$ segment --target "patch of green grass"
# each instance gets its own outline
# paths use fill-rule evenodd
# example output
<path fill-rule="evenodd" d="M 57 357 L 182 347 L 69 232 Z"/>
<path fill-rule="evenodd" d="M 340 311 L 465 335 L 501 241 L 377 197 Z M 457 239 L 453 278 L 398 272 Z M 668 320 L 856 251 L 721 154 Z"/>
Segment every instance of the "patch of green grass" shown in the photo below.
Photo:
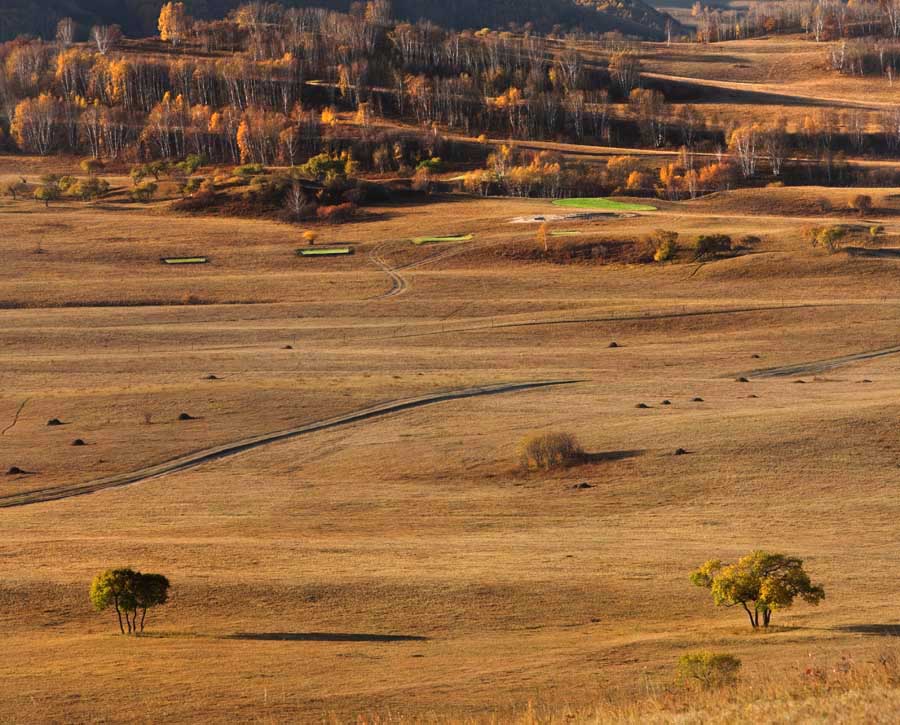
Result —
<path fill-rule="evenodd" d="M 473 239 L 473 234 L 468 234 L 466 235 L 461 235 L 438 237 L 420 237 L 412 239 L 413 244 L 419 245 L 433 243 L 448 243 L 469 241 Z"/>
<path fill-rule="evenodd" d="M 321 247 L 317 248 L 298 249 L 296 253 L 300 256 L 322 256 L 347 255 L 354 253 L 352 249 L 348 247 Z"/>
<path fill-rule="evenodd" d="M 182 258 L 163 258 L 162 262 L 169 265 L 190 264 L 204 264 L 209 262 L 208 257 L 186 257 Z"/>
<path fill-rule="evenodd" d="M 645 204 L 622 202 L 606 198 L 598 197 L 594 198 L 571 198 L 554 200 L 554 205 L 575 208 L 592 209 L 608 211 L 655 211 L 656 207 Z"/>

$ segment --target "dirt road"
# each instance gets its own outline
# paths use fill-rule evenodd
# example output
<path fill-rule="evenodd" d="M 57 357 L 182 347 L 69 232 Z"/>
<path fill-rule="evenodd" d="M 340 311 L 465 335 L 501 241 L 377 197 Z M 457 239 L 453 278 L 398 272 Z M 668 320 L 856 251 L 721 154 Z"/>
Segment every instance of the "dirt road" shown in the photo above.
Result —
<path fill-rule="evenodd" d="M 309 423 L 290 429 L 260 435 L 218 446 L 193 452 L 167 461 L 130 472 L 70 486 L 51 487 L 0 497 L 0 508 L 9 508 L 59 500 L 125 486 L 185 470 L 266 445 L 311 433 L 364 421 L 415 408 L 453 400 L 516 392 L 559 385 L 574 384 L 579 380 L 543 380 L 474 387 L 385 402 L 350 413 Z"/>

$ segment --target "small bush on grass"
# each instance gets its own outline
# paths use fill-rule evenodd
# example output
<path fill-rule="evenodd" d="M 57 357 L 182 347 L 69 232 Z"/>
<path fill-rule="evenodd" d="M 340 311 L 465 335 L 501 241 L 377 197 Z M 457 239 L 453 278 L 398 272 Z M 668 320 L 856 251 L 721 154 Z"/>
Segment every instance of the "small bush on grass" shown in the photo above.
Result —
<path fill-rule="evenodd" d="M 850 208 L 856 211 L 860 217 L 864 216 L 872 210 L 872 200 L 871 196 L 863 194 L 858 194 L 849 203 Z"/>
<path fill-rule="evenodd" d="M 830 200 L 824 197 L 819 197 L 812 203 L 818 211 L 822 213 L 827 213 L 831 212 L 833 208 L 832 204 Z"/>
<path fill-rule="evenodd" d="M 338 223 L 349 220 L 356 212 L 357 205 L 347 202 L 332 206 L 320 206 L 316 213 L 318 218 L 323 221 L 331 223 Z"/>
<path fill-rule="evenodd" d="M 697 259 L 706 259 L 714 257 L 731 249 L 731 237 L 721 234 L 713 234 L 711 235 L 702 235 L 698 237 L 695 250 L 695 255 Z"/>
<path fill-rule="evenodd" d="M 45 207 L 48 207 L 51 202 L 59 200 L 61 196 L 61 191 L 57 182 L 53 182 L 51 183 L 45 183 L 35 188 L 33 195 L 35 200 L 44 203 Z"/>
<path fill-rule="evenodd" d="M 741 663 L 740 659 L 732 655 L 726 654 L 718 654 L 708 651 L 697 651 L 684 654 L 679 658 L 676 670 L 676 679 L 683 687 L 694 687 L 698 686 L 704 689 L 711 689 L 734 685 L 737 681 Z"/>
<path fill-rule="evenodd" d="M 266 169 L 262 164 L 254 163 L 246 164 L 234 168 L 234 175 L 242 179 L 248 179 L 265 173 Z"/>
<path fill-rule="evenodd" d="M 809 233 L 812 238 L 812 246 L 824 249 L 830 253 L 834 253 L 838 251 L 840 242 L 846 233 L 846 228 L 839 226 L 831 226 L 827 227 L 823 227 L 812 230 Z"/>
<path fill-rule="evenodd" d="M 110 187 L 109 182 L 96 176 L 92 176 L 87 179 L 82 180 L 78 180 L 68 187 L 67 194 L 72 197 L 83 200 L 88 200 L 100 198 L 108 193 Z"/>
<path fill-rule="evenodd" d="M 573 434 L 562 432 L 551 432 L 528 436 L 520 443 L 520 465 L 525 470 L 548 470 L 556 468 L 563 468 L 575 465 L 583 461 L 585 456 L 584 450 Z"/>
<path fill-rule="evenodd" d="M 76 177 L 69 175 L 65 175 L 59 178 L 57 183 L 60 189 L 64 193 L 68 193 L 73 186 L 77 183 Z"/>
<path fill-rule="evenodd" d="M 143 203 L 147 203 L 151 201 L 159 186 L 154 182 L 144 182 L 137 185 L 131 192 L 131 196 L 134 201 Z"/>
<path fill-rule="evenodd" d="M 15 201 L 18 197 L 18 195 L 25 192 L 27 188 L 26 184 L 22 181 L 12 181 L 3 185 L 2 189 L 0 189 L 4 195 L 11 196 Z"/>
<path fill-rule="evenodd" d="M 657 262 L 663 262 L 671 260 L 678 251 L 678 246 L 677 241 L 679 236 L 677 232 L 664 230 L 655 230 L 649 241 L 653 247 L 653 259 Z"/>

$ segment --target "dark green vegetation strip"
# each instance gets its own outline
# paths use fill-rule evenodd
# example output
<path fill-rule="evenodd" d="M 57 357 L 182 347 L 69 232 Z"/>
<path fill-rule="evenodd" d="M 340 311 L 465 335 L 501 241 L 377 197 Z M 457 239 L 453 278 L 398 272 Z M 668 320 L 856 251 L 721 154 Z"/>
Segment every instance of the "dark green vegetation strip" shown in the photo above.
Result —
<path fill-rule="evenodd" d="M 297 252 L 299 256 L 324 256 L 347 255 L 352 254 L 353 250 L 348 247 L 341 247 L 339 248 L 327 248 L 305 249 L 298 249 Z"/>
<path fill-rule="evenodd" d="M 448 243 L 469 241 L 473 239 L 473 234 L 467 234 L 465 235 L 456 235 L 412 238 L 412 242 L 417 245 L 433 243 Z"/>
<path fill-rule="evenodd" d="M 166 264 L 172 265 L 191 264 L 205 264 L 209 261 L 207 257 L 174 257 L 172 258 L 163 258 L 161 261 Z"/>

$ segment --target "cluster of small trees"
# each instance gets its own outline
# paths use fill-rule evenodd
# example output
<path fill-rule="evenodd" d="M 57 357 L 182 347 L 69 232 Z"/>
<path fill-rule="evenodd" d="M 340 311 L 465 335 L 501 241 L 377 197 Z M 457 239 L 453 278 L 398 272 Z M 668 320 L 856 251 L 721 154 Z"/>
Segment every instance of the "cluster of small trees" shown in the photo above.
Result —
<path fill-rule="evenodd" d="M 129 568 L 107 570 L 95 576 L 91 584 L 89 595 L 94 608 L 98 611 L 103 611 L 111 607 L 115 610 L 121 634 L 137 634 L 143 632 L 147 613 L 151 609 L 165 604 L 168 600 L 170 581 L 162 574 L 145 574 Z"/>
<path fill-rule="evenodd" d="M 522 153 L 512 146 L 504 144 L 488 156 L 486 169 L 470 171 L 463 178 L 463 187 L 469 192 L 485 196 L 496 193 L 522 197 L 538 196 L 547 197 L 570 196 L 575 187 L 584 187 L 590 183 L 590 176 L 579 169 L 566 167 L 559 155 L 550 152 Z"/>

